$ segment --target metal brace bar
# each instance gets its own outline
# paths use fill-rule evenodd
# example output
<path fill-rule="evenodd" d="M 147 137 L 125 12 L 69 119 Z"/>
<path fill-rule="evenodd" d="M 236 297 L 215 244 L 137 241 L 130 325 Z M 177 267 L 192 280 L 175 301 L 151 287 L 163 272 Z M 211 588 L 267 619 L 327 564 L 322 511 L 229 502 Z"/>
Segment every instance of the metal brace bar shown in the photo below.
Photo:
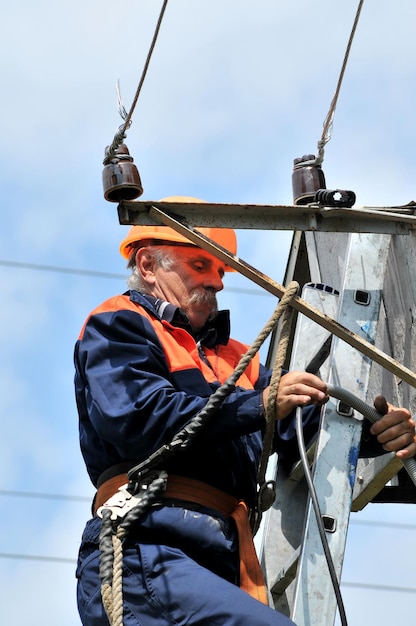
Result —
<path fill-rule="evenodd" d="M 151 218 L 172 228 L 186 237 L 197 245 L 224 261 L 228 265 L 242 274 L 267 291 L 280 299 L 285 294 L 285 288 L 272 279 L 231 253 L 200 233 L 159 208 L 152 206 L 149 212 Z M 353 332 L 319 311 L 297 296 L 292 301 L 292 305 L 297 311 L 302 313 L 380 365 L 412 386 L 416 388 L 416 374 Z"/>

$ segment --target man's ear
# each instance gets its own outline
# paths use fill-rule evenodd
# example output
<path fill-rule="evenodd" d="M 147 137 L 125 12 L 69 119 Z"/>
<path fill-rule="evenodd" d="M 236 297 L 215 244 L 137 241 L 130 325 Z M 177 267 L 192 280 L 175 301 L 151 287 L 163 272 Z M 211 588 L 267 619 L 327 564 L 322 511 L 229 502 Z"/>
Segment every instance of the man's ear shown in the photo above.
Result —
<path fill-rule="evenodd" d="M 144 281 L 150 285 L 154 285 L 155 281 L 154 266 L 154 261 L 153 256 L 150 251 L 145 247 L 141 247 L 136 253 L 135 259 L 137 272 L 140 274 Z"/>

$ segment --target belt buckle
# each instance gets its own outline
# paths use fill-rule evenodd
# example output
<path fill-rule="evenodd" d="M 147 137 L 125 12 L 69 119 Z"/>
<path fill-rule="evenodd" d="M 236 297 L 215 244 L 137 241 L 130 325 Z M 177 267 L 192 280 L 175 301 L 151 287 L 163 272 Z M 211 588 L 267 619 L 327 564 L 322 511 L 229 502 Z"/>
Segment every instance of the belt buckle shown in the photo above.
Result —
<path fill-rule="evenodd" d="M 141 501 L 142 489 L 138 494 L 133 495 L 128 488 L 130 483 L 126 483 L 119 487 L 116 493 L 111 496 L 103 505 L 98 508 L 97 515 L 102 519 L 104 510 L 111 510 L 111 515 L 110 519 L 113 520 L 121 519 Z"/>

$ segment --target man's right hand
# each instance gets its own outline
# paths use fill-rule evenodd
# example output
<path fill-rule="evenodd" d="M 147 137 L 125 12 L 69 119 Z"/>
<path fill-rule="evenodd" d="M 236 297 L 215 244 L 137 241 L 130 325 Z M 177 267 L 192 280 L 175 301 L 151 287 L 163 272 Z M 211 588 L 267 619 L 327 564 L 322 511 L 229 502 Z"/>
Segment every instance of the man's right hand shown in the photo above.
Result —
<path fill-rule="evenodd" d="M 319 406 L 327 402 L 329 398 L 326 383 L 315 375 L 300 371 L 293 371 L 282 375 L 279 384 L 276 399 L 276 419 L 280 420 L 286 417 L 298 406 L 304 406 L 312 404 Z M 264 407 L 267 403 L 270 387 L 267 387 L 263 392 L 263 397 Z"/>

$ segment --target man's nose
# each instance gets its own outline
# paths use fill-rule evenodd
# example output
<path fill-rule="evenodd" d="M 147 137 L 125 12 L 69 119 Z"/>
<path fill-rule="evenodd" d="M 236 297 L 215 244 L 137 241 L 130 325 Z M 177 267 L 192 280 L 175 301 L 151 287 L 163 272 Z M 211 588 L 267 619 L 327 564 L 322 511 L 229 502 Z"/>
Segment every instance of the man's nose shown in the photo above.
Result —
<path fill-rule="evenodd" d="M 210 275 L 206 282 L 205 287 L 207 289 L 211 289 L 216 292 L 220 291 L 224 288 L 223 281 L 223 274 L 221 270 L 213 270 Z"/>

